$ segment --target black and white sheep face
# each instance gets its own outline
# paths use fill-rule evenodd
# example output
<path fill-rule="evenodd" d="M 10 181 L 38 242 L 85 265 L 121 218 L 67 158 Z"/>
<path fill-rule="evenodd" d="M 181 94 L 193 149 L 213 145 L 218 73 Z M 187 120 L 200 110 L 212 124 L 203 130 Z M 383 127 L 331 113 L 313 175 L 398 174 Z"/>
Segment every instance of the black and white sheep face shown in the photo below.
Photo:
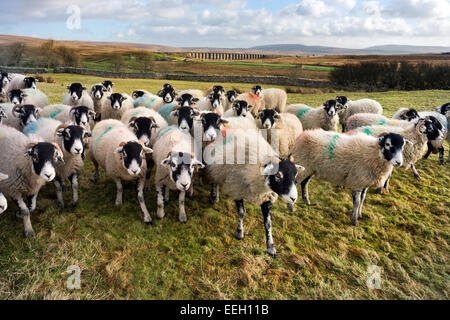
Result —
<path fill-rule="evenodd" d="M 426 134 L 427 138 L 429 141 L 436 140 L 443 140 L 444 138 L 443 131 L 443 127 L 441 123 L 434 117 L 433 116 L 429 116 L 424 119 L 424 121 L 420 120 L 419 119 L 418 126 L 420 126 L 419 131 L 424 134 Z M 424 123 L 421 125 L 422 121 Z"/>
<path fill-rule="evenodd" d="M 36 89 L 37 87 L 36 85 L 37 79 L 36 79 L 33 77 L 25 77 L 23 81 L 24 81 L 24 85 L 26 89 Z"/>
<path fill-rule="evenodd" d="M 144 91 L 140 90 L 135 90 L 134 92 L 133 90 L 132 97 L 133 99 L 137 99 L 144 96 L 146 93 Z"/>
<path fill-rule="evenodd" d="M 85 146 L 87 140 L 91 135 L 91 134 L 81 127 L 77 125 L 75 126 L 71 125 L 66 127 L 57 129 L 56 134 L 63 139 L 63 147 L 66 152 L 76 155 L 83 155 Z"/>
<path fill-rule="evenodd" d="M 0 214 L 7 210 L 7 200 L 1 191 L 0 192 Z M 5 180 L 8 178 L 8 175 L 7 175 L 0 173 L 0 181 Z"/>
<path fill-rule="evenodd" d="M 336 102 L 339 110 L 346 109 L 348 107 L 348 103 L 350 100 L 345 96 L 337 96 L 335 99 Z"/>
<path fill-rule="evenodd" d="M 163 87 L 157 94 L 159 97 L 163 98 L 164 102 L 167 103 L 171 103 L 174 101 L 176 94 L 175 90 L 172 85 L 168 84 L 164 84 Z"/>
<path fill-rule="evenodd" d="M 32 159 L 32 169 L 34 173 L 39 176 L 44 180 L 48 182 L 54 180 L 56 173 L 55 168 L 57 161 L 63 161 L 63 156 L 58 148 L 55 144 L 45 142 L 41 142 L 29 147 L 25 152 L 24 156 Z"/>
<path fill-rule="evenodd" d="M 160 127 L 156 122 L 154 118 L 152 117 L 134 117 L 130 119 L 129 125 L 139 140 L 146 146 L 150 145 L 152 134 L 152 129 L 155 129 Z"/>
<path fill-rule="evenodd" d="M 272 161 L 264 165 L 262 169 L 262 174 L 267 176 L 265 182 L 268 187 L 273 191 L 279 195 L 284 201 L 291 204 L 295 203 L 298 197 L 298 192 L 296 186 L 297 182 L 296 179 L 299 170 L 304 170 L 303 166 L 295 165 L 292 160 L 294 159 L 281 159 L 280 157 L 279 161 Z"/>
<path fill-rule="evenodd" d="M 436 109 L 437 111 L 438 112 L 444 115 L 445 116 L 449 117 L 450 115 L 450 103 L 446 103 L 442 105 Z"/>
<path fill-rule="evenodd" d="M 246 117 L 249 112 L 249 108 L 250 110 L 253 106 L 248 104 L 247 102 L 242 100 L 239 100 L 234 102 L 232 107 L 235 111 L 236 115 L 239 116 Z"/>
<path fill-rule="evenodd" d="M 415 109 L 411 108 L 407 110 L 401 114 L 400 115 L 399 117 L 401 120 L 410 121 L 416 120 L 420 118 L 419 114 L 418 113 Z"/>
<path fill-rule="evenodd" d="M 83 92 L 83 90 L 86 90 L 86 86 L 85 88 L 81 83 L 72 83 L 71 85 L 67 87 L 67 88 L 72 100 L 72 102 L 76 102 L 81 99 Z"/>
<path fill-rule="evenodd" d="M 173 154 L 169 154 L 167 158 L 162 161 L 161 164 L 162 165 L 169 169 L 170 175 L 169 173 L 170 178 L 175 184 L 178 190 L 182 191 L 186 191 L 190 188 L 195 167 L 205 168 L 203 167 L 205 166 L 192 155 L 188 153 L 178 152 Z"/>
<path fill-rule="evenodd" d="M 401 135 L 394 133 L 388 133 L 379 137 L 379 144 L 381 148 L 380 152 L 386 161 L 390 162 L 394 167 L 400 167 L 403 163 L 403 149 L 405 142 L 412 143 L 404 140 L 405 139 Z"/>
<path fill-rule="evenodd" d="M 208 113 L 203 113 L 201 114 L 201 118 L 203 133 L 203 140 L 208 142 L 215 141 L 220 131 L 220 128 L 222 124 L 228 123 L 228 121 L 224 119 L 221 118 L 217 113 L 213 112 L 206 112 Z"/>
<path fill-rule="evenodd" d="M 337 114 L 338 108 L 338 106 L 336 100 L 327 100 L 323 105 L 326 112 L 329 117 L 333 117 Z"/>
<path fill-rule="evenodd" d="M 120 155 L 122 163 L 124 167 L 127 171 L 129 175 L 137 177 L 141 172 L 145 157 L 146 154 L 150 154 L 153 150 L 149 148 L 142 146 L 141 144 L 134 141 L 129 142 L 122 142 L 118 148 L 116 149 L 116 153 Z"/>
<path fill-rule="evenodd" d="M 12 111 L 14 116 L 19 118 L 20 120 L 20 124 L 23 128 L 24 127 L 29 124 L 36 121 L 39 117 L 39 113 L 41 109 L 36 107 L 32 105 L 17 105 L 15 106 L 14 106 Z"/>
<path fill-rule="evenodd" d="M 8 94 L 8 98 L 11 103 L 15 105 L 18 105 L 23 104 L 25 96 L 25 94 L 22 90 L 18 89 L 13 89 L 15 90 L 11 90 Z"/>
<path fill-rule="evenodd" d="M 233 90 L 231 90 L 226 92 L 226 95 L 228 102 L 232 103 L 236 100 L 237 94 L 237 92 Z"/>
<path fill-rule="evenodd" d="M 126 97 L 125 97 L 118 93 L 113 93 L 106 99 L 109 99 L 111 101 L 111 105 L 112 109 L 116 110 L 120 110 L 122 107 L 122 102 L 128 98 Z"/>
<path fill-rule="evenodd" d="M 218 109 L 216 108 L 222 107 L 221 93 L 211 92 L 213 93 L 209 94 L 208 98 L 210 102 L 213 109 Z"/>
<path fill-rule="evenodd" d="M 11 79 L 9 75 L 7 74 L 9 73 L 1 73 L 0 79 L 0 83 L 4 86 L 7 86 Z"/>
<path fill-rule="evenodd" d="M 84 106 L 79 106 L 71 109 L 71 112 L 70 110 L 72 120 L 75 124 L 79 126 L 83 126 L 87 128 L 89 128 L 89 124 L 91 119 L 95 116 L 95 112 L 89 108 Z"/>
<path fill-rule="evenodd" d="M 275 110 L 271 109 L 265 109 L 258 114 L 258 117 L 261 121 L 262 127 L 266 129 L 272 129 L 277 119 L 280 119 L 280 116 Z"/>
<path fill-rule="evenodd" d="M 102 82 L 102 84 L 106 90 L 108 92 L 112 92 L 114 84 L 113 82 L 109 80 L 106 80 Z"/>
<path fill-rule="evenodd" d="M 91 89 L 91 93 L 93 97 L 96 100 L 101 100 L 104 94 L 107 90 L 103 85 L 94 85 Z"/>
<path fill-rule="evenodd" d="M 7 116 L 4 110 L 2 110 L 4 109 L 0 107 L 0 124 L 2 123 L 3 119 L 6 119 L 7 117 Z"/>
<path fill-rule="evenodd" d="M 252 92 L 258 96 L 260 96 L 260 95 L 262 91 L 262 87 L 258 85 L 257 85 L 253 87 L 252 88 Z"/>
<path fill-rule="evenodd" d="M 194 98 L 191 94 L 183 94 L 182 96 L 178 97 L 176 101 L 177 101 L 178 105 L 182 106 L 183 107 L 188 107 L 194 104 L 200 100 L 198 98 Z"/>
<path fill-rule="evenodd" d="M 214 87 L 213 85 L 212 91 L 213 93 L 217 93 L 221 96 L 223 96 L 225 94 L 225 90 L 223 86 L 219 85 L 215 85 Z"/>
<path fill-rule="evenodd" d="M 190 107 L 186 107 L 182 106 L 172 112 L 172 113 L 178 120 L 178 127 L 181 131 L 185 133 L 189 133 L 193 126 L 193 121 L 195 117 L 199 115 L 199 112 Z"/>

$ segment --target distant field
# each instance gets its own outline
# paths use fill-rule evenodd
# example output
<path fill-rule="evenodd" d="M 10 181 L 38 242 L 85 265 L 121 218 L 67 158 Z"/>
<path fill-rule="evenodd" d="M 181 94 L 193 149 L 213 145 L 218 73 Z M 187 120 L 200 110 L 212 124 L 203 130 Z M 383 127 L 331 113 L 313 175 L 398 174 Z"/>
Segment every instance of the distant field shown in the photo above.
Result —
<path fill-rule="evenodd" d="M 234 202 L 222 197 L 218 204 L 211 206 L 208 201 L 209 186 L 196 187 L 194 198 L 186 200 L 187 224 L 181 225 L 177 219 L 177 202 L 173 193 L 166 209 L 166 216 L 162 221 L 155 218 L 156 198 L 154 190 L 145 194 L 147 206 L 154 220 L 153 226 L 147 227 L 142 221 L 132 184 L 125 186 L 124 205 L 120 208 L 114 207 L 115 185 L 103 172 L 97 185 L 89 182 L 94 170 L 89 160 L 80 181 L 80 205 L 76 208 L 69 207 L 62 213 L 58 213 L 53 185 L 46 185 L 38 198 L 38 210 L 31 217 L 37 236 L 33 239 L 24 239 L 22 222 L 14 217 L 14 204 L 0 218 L 0 299 L 114 299 L 449 299 L 450 229 L 450 163 L 439 167 L 436 154 L 427 160 L 416 163 L 423 181 L 417 182 L 410 171 L 394 170 L 390 194 L 381 196 L 370 190 L 364 208 L 363 217 L 358 227 L 351 227 L 349 216 L 352 207 L 351 192 L 314 179 L 310 184 L 312 206 L 307 207 L 299 199 L 292 214 L 282 202 L 275 203 L 273 217 L 273 234 L 278 256 L 273 260 L 266 254 L 264 228 L 260 209 L 247 204 L 247 214 L 245 220 L 246 236 L 241 242 L 234 238 L 237 220 Z M 309 94 L 289 94 L 288 103 L 304 103 L 315 106 L 341 93 L 353 99 L 364 97 L 376 99 L 383 105 L 386 115 L 391 116 L 400 107 L 415 107 L 422 111 L 450 101 L 450 91 L 413 91 L 409 92 L 358 93 L 348 92 Z M 79 75 L 55 74 L 56 84 L 39 83 L 40 89 L 47 93 L 52 103 L 60 102 L 67 86 L 73 82 L 81 82 L 89 87 L 103 79 Z M 116 91 L 129 93 L 141 87 L 155 93 L 165 81 L 113 79 Z M 66 268 L 74 264 L 81 268 L 81 290 L 70 291 L 66 287 Z M 374 264 L 381 268 L 381 290 L 369 290 L 366 285 L 367 267 Z M 177 89 L 197 88 L 206 90 L 212 83 L 172 81 Z M 252 84 L 224 83 L 226 90 L 233 87 L 249 91 Z M 69 202 L 71 192 L 65 192 L 65 202 Z"/>

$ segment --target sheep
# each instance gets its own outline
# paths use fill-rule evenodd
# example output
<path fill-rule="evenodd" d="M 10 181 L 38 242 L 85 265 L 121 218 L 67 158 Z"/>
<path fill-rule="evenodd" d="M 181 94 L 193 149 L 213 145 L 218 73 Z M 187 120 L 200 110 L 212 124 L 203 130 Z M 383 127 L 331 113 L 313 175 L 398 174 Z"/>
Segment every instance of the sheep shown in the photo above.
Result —
<path fill-rule="evenodd" d="M 10 103 L 6 103 L 4 104 L 0 104 L 0 106 L 5 112 L 6 116 L 2 123 L 9 126 L 14 128 L 20 131 L 22 131 L 25 126 L 32 122 L 36 121 L 40 116 L 41 109 L 36 107 L 32 105 L 14 105 Z"/>
<path fill-rule="evenodd" d="M 8 96 L 7 94 L 9 90 L 9 88 L 11 77 L 7 74 L 9 73 L 1 73 L 0 78 L 0 102 L 4 103 L 7 102 L 8 102 Z"/>
<path fill-rule="evenodd" d="M 103 103 L 101 115 L 102 115 L 102 120 L 113 119 L 120 120 L 125 112 L 130 109 L 133 109 L 133 99 L 126 94 L 113 93 L 107 97 L 104 104 Z"/>
<path fill-rule="evenodd" d="M 136 90 L 131 93 L 131 97 L 135 100 L 139 98 L 144 96 L 145 95 L 152 95 L 151 93 L 143 89 L 138 89 L 140 90 Z"/>
<path fill-rule="evenodd" d="M 86 87 L 84 86 L 80 83 L 73 83 L 69 86 L 67 86 L 68 91 L 64 96 L 62 102 L 62 104 L 73 106 L 85 106 L 93 110 L 94 110 L 94 103 L 92 99 L 86 91 Z"/>
<path fill-rule="evenodd" d="M 30 213 L 34 211 L 36 207 L 36 201 L 39 191 L 44 184 L 53 180 L 56 174 L 56 165 L 58 161 L 62 161 L 63 155 L 58 145 L 46 142 L 40 142 L 37 137 L 27 137 L 22 133 L 15 129 L 7 126 L 0 126 L 0 172 L 8 175 L 8 179 L 0 181 L 0 189 L 4 194 L 15 202 L 19 209 L 17 216 L 23 218 L 25 237 L 31 237 L 35 235 L 30 218 Z"/>
<path fill-rule="evenodd" d="M 200 99 L 204 97 L 204 95 L 203 91 L 195 89 L 186 89 L 188 90 L 184 90 L 176 92 L 176 97 L 180 97 L 184 94 L 189 94 L 193 96 L 195 98 Z"/>
<path fill-rule="evenodd" d="M 411 108 L 401 108 L 393 115 L 392 119 L 395 119 L 409 121 L 417 119 L 421 118 L 420 117 L 418 113 L 415 109 Z"/>
<path fill-rule="evenodd" d="M 3 106 L 2 108 L 0 104 L 0 126 L 3 122 L 3 120 L 7 118 L 7 116 L 4 109 L 3 110 Z"/>
<path fill-rule="evenodd" d="M 101 121 L 101 115 L 102 107 L 110 93 L 106 87 L 102 84 L 95 84 L 97 85 L 93 85 L 91 89 L 89 94 L 93 102 L 93 106 L 95 114 L 94 122 L 95 121 L 96 122 Z"/>
<path fill-rule="evenodd" d="M 383 109 L 381 104 L 374 100 L 370 99 L 361 99 L 353 101 L 344 96 L 337 96 L 335 99 L 337 103 L 339 111 L 339 121 L 342 126 L 342 131 L 346 131 L 345 125 L 346 125 L 348 118 L 354 114 L 361 113 L 368 113 L 383 114 Z"/>
<path fill-rule="evenodd" d="M 140 94 L 140 90 L 138 91 L 134 91 L 133 94 L 136 97 L 134 101 L 134 107 L 139 107 L 144 106 L 142 107 L 150 108 L 156 111 L 158 111 L 166 105 L 167 105 L 163 98 L 160 97 L 156 95 L 154 95 L 150 93 L 144 93 L 141 97 Z"/>
<path fill-rule="evenodd" d="M 185 133 L 189 133 L 193 127 L 194 121 L 201 113 L 193 107 L 177 106 L 173 110 L 170 114 L 169 121 L 168 120 L 169 125 L 173 125 L 175 119 L 178 129 Z"/>
<path fill-rule="evenodd" d="M 15 89 L 8 92 L 8 98 L 10 102 L 16 105 L 23 104 L 29 104 L 34 105 L 41 108 L 48 105 L 48 97 L 44 93 L 39 90 L 35 89 Z"/>
<path fill-rule="evenodd" d="M 46 107 L 40 111 L 40 116 L 44 118 L 49 118 L 61 121 L 63 123 L 72 123 L 79 126 L 85 126 L 90 132 L 90 121 L 96 114 L 95 112 L 87 107 L 83 106 L 79 106 L 75 107 L 70 106 L 61 104 L 54 104 Z"/>
<path fill-rule="evenodd" d="M 321 129 L 303 131 L 295 143 L 292 152 L 296 164 L 303 165 L 307 169 L 300 175 L 302 198 L 305 204 L 310 205 L 308 190 L 308 183 L 313 175 L 337 185 L 351 188 L 353 199 L 353 210 L 351 216 L 351 223 L 356 226 L 362 215 L 362 208 L 366 195 L 367 187 L 381 187 L 391 173 L 394 167 L 402 166 L 404 160 L 402 152 L 405 144 L 404 138 L 399 134 L 390 132 L 382 134 L 377 138 L 360 133 L 349 135 L 325 131 Z"/>
<path fill-rule="evenodd" d="M 7 210 L 7 200 L 6 198 L 0 190 L 0 214 Z M 7 175 L 0 173 L 0 183 L 3 180 L 7 179 L 8 177 Z"/>
<path fill-rule="evenodd" d="M 289 105 L 286 110 L 289 113 L 295 114 L 302 124 L 303 130 L 316 129 L 321 128 L 326 131 L 338 131 L 339 117 L 337 113 L 338 108 L 335 100 L 329 100 L 324 102 L 322 106 L 317 108 L 312 108 L 308 106 L 303 104 L 299 104 Z"/>
<path fill-rule="evenodd" d="M 287 99 L 287 95 L 285 91 L 277 88 L 262 89 L 260 85 L 252 87 L 252 92 L 261 98 L 262 104 L 261 102 L 261 107 L 267 109 L 274 109 L 278 112 L 282 113 L 285 111 Z"/>
<path fill-rule="evenodd" d="M 268 141 L 279 155 L 286 158 L 290 154 L 290 150 L 293 146 L 297 138 L 303 131 L 302 123 L 300 121 L 295 115 L 288 113 L 279 113 L 272 109 L 264 109 L 258 115 L 259 121 L 257 121 L 259 128 L 267 130 Z"/>
<path fill-rule="evenodd" d="M 37 121 L 30 124 L 24 128 L 24 132 L 27 136 L 34 135 L 41 137 L 44 141 L 57 144 L 63 153 L 64 163 L 61 163 L 56 166 L 56 176 L 53 182 L 56 188 L 58 206 L 61 210 L 65 208 L 63 197 L 63 189 L 67 179 L 71 182 L 72 188 L 72 205 L 77 207 L 78 201 L 78 179 L 84 167 L 84 157 L 86 141 L 91 135 L 84 126 L 62 124 L 60 121 L 49 118 L 42 118 Z"/>
<path fill-rule="evenodd" d="M 102 85 L 107 89 L 105 90 L 109 93 L 113 93 L 113 88 L 114 84 L 113 82 L 109 80 L 106 80 L 102 82 Z"/>
<path fill-rule="evenodd" d="M 295 179 L 299 170 L 303 170 L 302 166 L 295 166 L 291 159 L 280 159 L 264 138 L 256 131 L 247 131 L 228 129 L 224 129 L 214 143 L 210 144 L 204 153 L 206 166 L 205 170 L 205 179 L 213 185 L 210 198 L 211 202 L 215 202 L 219 187 L 223 194 L 235 201 L 239 218 L 236 237 L 239 241 L 244 238 L 244 217 L 246 212 L 244 204 L 244 200 L 261 207 L 266 233 L 266 242 L 269 255 L 275 257 L 276 251 L 273 241 L 271 227 L 271 217 L 272 205 L 279 196 L 289 204 L 294 204 L 297 199 L 297 191 Z"/>
<path fill-rule="evenodd" d="M 248 102 L 244 100 L 236 100 L 233 104 L 231 109 L 229 109 L 224 113 L 224 117 L 246 117 L 252 120 L 254 120 L 254 118 L 251 112 L 250 113 L 250 109 L 253 110 L 254 106 L 250 104 L 246 103 Z"/>
<path fill-rule="evenodd" d="M 10 82 L 9 89 L 9 90 L 20 89 L 36 89 L 36 82 L 38 82 L 38 80 L 37 79 L 33 77 L 29 77 L 21 74 L 12 74 L 11 77 L 12 78 Z"/>
<path fill-rule="evenodd" d="M 262 107 L 262 99 L 254 93 L 250 93 L 246 92 L 248 93 L 242 93 L 236 96 L 235 102 L 236 101 L 246 101 L 248 105 L 254 106 L 253 107 L 251 111 L 252 115 L 255 116 L 261 111 Z"/>
<path fill-rule="evenodd" d="M 108 175 L 116 182 L 117 191 L 115 205 L 122 206 L 123 190 L 122 181 L 133 181 L 137 180 L 137 197 L 143 216 L 144 222 L 148 225 L 152 224 L 152 219 L 148 211 L 145 203 L 143 190 L 145 183 L 145 178 L 147 169 L 145 160 L 146 154 L 151 153 L 152 149 L 146 147 L 139 141 L 134 133 L 130 131 L 126 125 L 116 119 L 101 120 L 94 128 L 92 132 L 92 138 L 90 141 L 89 157 L 94 165 L 95 171 L 93 180 L 96 184 L 99 174 L 99 166 L 103 167 Z"/>
<path fill-rule="evenodd" d="M 236 99 L 237 95 L 237 92 L 234 90 L 230 90 L 225 93 L 226 98 L 224 104 L 224 111 L 226 111 L 231 108 L 233 104 Z"/>
<path fill-rule="evenodd" d="M 345 134 L 350 135 L 361 132 L 373 136 L 378 136 L 387 131 L 400 134 L 409 142 L 403 150 L 403 162 L 402 167 L 406 169 L 411 168 L 415 178 L 420 181 L 420 176 L 415 167 L 415 163 L 425 154 L 427 141 L 436 140 L 442 140 L 443 136 L 442 133 L 436 125 L 435 122 L 427 117 L 424 119 L 420 119 L 415 123 L 411 123 L 408 127 L 392 126 L 371 126 L 358 128 L 352 131 L 349 131 Z M 390 174 L 388 178 L 385 182 L 384 189 L 389 193 L 389 186 Z M 383 188 L 379 188 L 378 193 L 382 193 Z"/>
<path fill-rule="evenodd" d="M 434 110 L 440 113 L 448 118 L 450 118 L 450 103 L 446 103 L 438 107 Z"/>
<path fill-rule="evenodd" d="M 212 92 L 206 97 L 202 98 L 196 102 L 196 104 L 200 111 L 213 111 L 217 113 L 221 116 L 224 114 L 223 101 L 222 97 L 220 93 Z"/>
<path fill-rule="evenodd" d="M 165 83 L 160 91 L 158 91 L 157 96 L 162 97 L 165 103 L 171 103 L 175 100 L 176 96 L 176 92 L 172 85 Z"/>
<path fill-rule="evenodd" d="M 137 107 L 139 108 L 131 109 L 127 110 L 122 116 L 121 121 L 125 124 L 129 125 L 136 135 L 139 140 L 143 142 L 147 146 L 151 146 L 154 140 L 160 129 L 164 128 L 168 126 L 167 121 L 157 112 L 151 109 L 148 109 L 144 107 Z M 152 133 L 152 129 L 156 129 L 153 135 Z"/>
<path fill-rule="evenodd" d="M 178 218 L 181 223 L 187 223 L 187 218 L 184 205 L 185 195 L 187 191 L 191 188 L 195 167 L 204 168 L 204 165 L 196 159 L 192 152 L 193 139 L 189 133 L 185 133 L 174 126 L 161 130 L 154 145 L 153 159 L 156 164 L 155 181 L 155 186 L 157 193 L 157 209 L 156 216 L 161 219 L 165 216 L 164 207 L 164 198 L 168 199 L 169 190 L 179 190 L 179 214 Z"/>
<path fill-rule="evenodd" d="M 359 127 L 376 125 L 399 126 L 406 126 L 410 123 L 404 120 L 390 119 L 382 115 L 371 113 L 357 113 L 348 118 L 345 128 L 346 128 L 346 131 L 350 131 Z"/>

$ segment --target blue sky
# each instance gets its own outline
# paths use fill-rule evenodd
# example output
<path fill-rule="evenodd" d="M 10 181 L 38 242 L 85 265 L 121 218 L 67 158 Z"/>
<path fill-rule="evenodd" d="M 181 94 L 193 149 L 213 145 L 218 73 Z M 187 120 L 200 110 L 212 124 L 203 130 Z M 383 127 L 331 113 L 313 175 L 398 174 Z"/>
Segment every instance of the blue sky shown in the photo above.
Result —
<path fill-rule="evenodd" d="M 1 34 L 21 35 L 60 40 L 70 40 L 136 42 L 178 46 L 249 47 L 258 45 L 280 43 L 293 43 L 358 48 L 384 44 L 437 45 L 450 46 L 450 0 L 253 0 L 74 0 L 17 0 L 3 3 L 0 15 Z M 71 15 L 67 10 L 71 5 L 80 10 L 81 29 L 68 28 L 67 20 Z"/>

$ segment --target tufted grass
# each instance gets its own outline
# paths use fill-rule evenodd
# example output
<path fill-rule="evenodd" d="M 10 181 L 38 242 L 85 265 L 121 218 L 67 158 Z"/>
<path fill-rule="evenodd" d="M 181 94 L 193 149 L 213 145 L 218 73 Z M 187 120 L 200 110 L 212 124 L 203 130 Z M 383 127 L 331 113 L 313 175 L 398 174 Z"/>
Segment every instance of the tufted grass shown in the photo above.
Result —
<path fill-rule="evenodd" d="M 176 195 L 172 194 L 163 221 L 155 218 L 155 190 L 145 194 L 148 207 L 154 219 L 154 225 L 148 228 L 142 221 L 132 184 L 125 187 L 124 204 L 120 209 L 114 206 L 115 184 L 102 172 L 98 185 L 89 181 L 94 171 L 89 160 L 80 181 L 80 205 L 76 208 L 69 207 L 62 214 L 57 211 L 53 185 L 45 185 L 38 199 L 38 210 L 31 217 L 37 236 L 33 239 L 24 239 L 22 222 L 14 217 L 14 204 L 0 216 L 0 299 L 449 299 L 450 163 L 439 167 L 436 154 L 428 160 L 418 162 L 417 167 L 423 179 L 417 183 L 410 171 L 396 170 L 393 175 L 390 194 L 381 196 L 369 190 L 359 227 L 351 227 L 349 215 L 352 205 L 350 192 L 315 179 L 310 182 L 311 207 L 307 207 L 298 200 L 294 213 L 287 211 L 285 203 L 274 204 L 273 233 L 278 255 L 274 260 L 266 254 L 264 230 L 260 209 L 248 204 L 245 222 L 246 237 L 241 242 L 234 238 L 237 223 L 234 202 L 223 198 L 217 205 L 209 206 L 209 187 L 196 188 L 194 197 L 186 201 L 188 224 L 178 224 Z M 400 107 L 414 106 L 423 111 L 450 100 L 450 91 L 416 91 L 412 92 L 300 94 L 289 94 L 289 103 L 300 102 L 315 106 L 337 94 L 345 94 L 354 99 L 362 97 L 374 98 L 383 105 L 386 115 L 390 116 Z M 79 81 L 89 86 L 101 80 L 94 77 L 64 74 L 54 76 L 56 84 L 40 83 L 40 88 L 48 94 L 52 103 L 60 102 L 68 84 Z M 115 80 L 115 91 L 130 93 L 133 89 L 144 88 L 154 92 L 162 86 L 163 80 Z M 81 269 L 81 290 L 66 289 L 66 267 L 77 264 Z M 381 290 L 369 290 L 366 285 L 368 265 L 378 265 L 381 269 Z M 208 88 L 211 84 L 173 81 L 175 88 Z M 226 88 L 236 87 L 249 91 L 251 84 L 224 84 Z M 70 202 L 70 192 L 65 192 L 66 203 Z"/>

